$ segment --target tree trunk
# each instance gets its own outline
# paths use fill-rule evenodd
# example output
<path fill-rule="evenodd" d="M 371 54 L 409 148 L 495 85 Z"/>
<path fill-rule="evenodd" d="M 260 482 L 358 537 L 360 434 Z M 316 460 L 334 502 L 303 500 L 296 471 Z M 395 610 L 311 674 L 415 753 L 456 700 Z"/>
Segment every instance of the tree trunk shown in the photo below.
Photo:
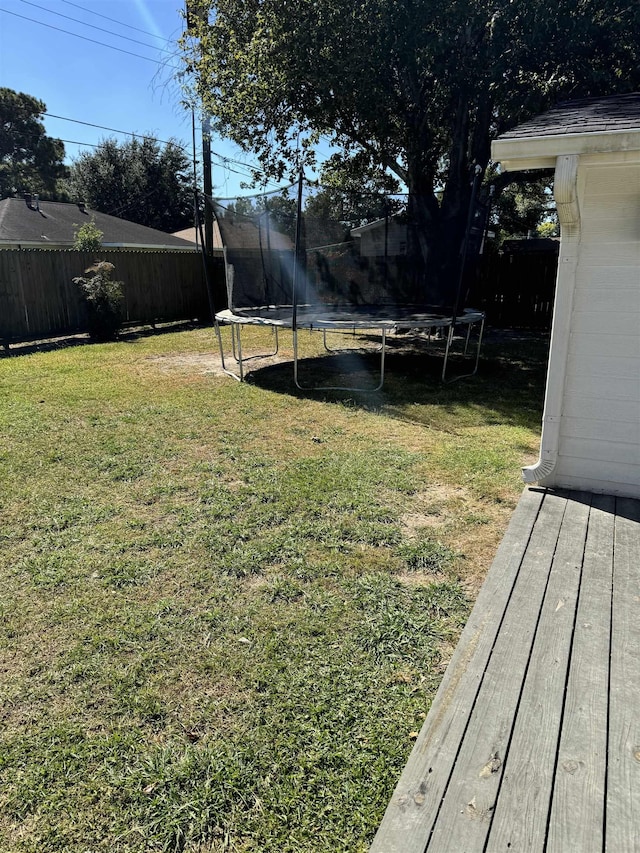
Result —
<path fill-rule="evenodd" d="M 428 306 L 435 311 L 449 313 L 455 307 L 462 263 L 461 252 L 467 220 L 470 191 L 465 180 L 456 191 L 458 203 L 446 205 L 439 204 L 431 189 L 431 182 L 419 176 L 409 183 L 408 222 L 408 255 L 415 301 Z"/>
<path fill-rule="evenodd" d="M 465 260 L 463 253 L 474 176 L 470 161 L 470 147 L 482 156 L 487 145 L 481 144 L 488 135 L 488 99 L 474 112 L 475 120 L 471 120 L 470 102 L 464 92 L 459 92 L 452 106 L 451 144 L 448 154 L 448 176 L 439 200 L 434 193 L 434 177 L 419 154 L 408 158 L 408 182 L 409 194 L 408 217 L 410 221 L 408 247 L 416 291 L 422 297 L 417 300 L 440 311 L 451 312 L 459 305 L 459 288 Z M 484 172 L 485 160 L 479 164 Z M 418 138 L 415 151 L 420 151 Z"/>

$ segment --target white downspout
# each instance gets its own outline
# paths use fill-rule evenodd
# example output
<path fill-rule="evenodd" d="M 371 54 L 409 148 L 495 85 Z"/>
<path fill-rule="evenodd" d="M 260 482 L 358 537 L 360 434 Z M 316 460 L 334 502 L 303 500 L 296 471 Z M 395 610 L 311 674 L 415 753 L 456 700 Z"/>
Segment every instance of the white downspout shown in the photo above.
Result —
<path fill-rule="evenodd" d="M 552 485 L 549 479 L 557 464 L 564 389 L 571 329 L 571 323 L 580 237 L 580 214 L 577 191 L 577 177 L 579 156 L 574 154 L 557 156 L 555 170 L 554 191 L 561 230 L 561 237 L 548 369 L 542 428 L 540 456 L 537 463 L 522 469 L 523 481 L 528 484 L 546 481 L 546 485 Z"/>

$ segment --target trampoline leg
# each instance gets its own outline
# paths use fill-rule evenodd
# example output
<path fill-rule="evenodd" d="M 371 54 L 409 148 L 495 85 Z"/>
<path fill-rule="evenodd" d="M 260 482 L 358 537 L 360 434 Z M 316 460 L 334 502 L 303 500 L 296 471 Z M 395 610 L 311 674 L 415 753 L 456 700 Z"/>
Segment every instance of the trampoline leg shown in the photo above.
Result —
<path fill-rule="evenodd" d="M 454 329 L 453 324 L 450 328 L 449 331 L 445 353 L 445 359 L 442 374 L 442 381 L 451 383 L 460 379 L 469 378 L 475 375 L 478 369 L 482 341 L 485 321 L 484 316 L 480 322 L 480 328 L 473 370 L 469 373 L 456 376 L 448 380 L 446 378 L 446 373 L 449 351 L 453 339 Z M 466 356 L 468 346 L 469 338 L 471 330 L 471 326 L 476 324 L 469 323 L 464 353 Z"/>
<path fill-rule="evenodd" d="M 232 343 L 231 347 L 232 351 L 232 356 L 238 367 L 238 372 L 237 374 L 227 368 L 225 361 L 224 351 L 220 329 L 218 322 L 216 320 L 216 331 L 219 345 L 222 369 L 226 374 L 239 381 L 244 381 L 245 367 L 245 362 L 254 359 L 266 358 L 276 356 L 279 351 L 279 333 L 277 327 L 272 327 L 272 334 L 275 340 L 273 351 L 263 354 L 244 356 L 242 352 L 241 331 L 241 324 L 231 324 L 230 328 Z"/>
<path fill-rule="evenodd" d="M 226 365 L 221 332 L 219 323 L 216 321 L 215 326 L 219 347 L 221 362 L 221 366 L 224 373 L 238 381 L 243 381 L 243 370 L 241 354 L 239 360 L 236 356 L 235 343 L 235 326 L 231 325 L 232 345 L 233 357 L 239 365 L 240 374 L 239 375 L 230 370 Z"/>
<path fill-rule="evenodd" d="M 232 345 L 232 355 L 236 363 L 239 363 L 239 360 L 236 349 L 236 342 L 235 325 L 232 325 L 231 329 Z"/>
<path fill-rule="evenodd" d="M 306 391 L 326 391 L 330 390 L 368 393 L 377 392 L 383 387 L 385 375 L 386 333 L 386 328 L 382 327 L 380 330 L 381 334 L 380 359 L 380 371 L 378 384 L 372 388 L 363 388 L 352 386 L 334 386 L 330 385 L 322 386 L 304 386 L 299 382 L 298 365 L 298 353 L 297 328 L 293 328 L 293 352 L 294 374 L 294 383 L 299 390 Z"/>
<path fill-rule="evenodd" d="M 242 352 L 241 335 L 241 326 L 238 324 L 236 328 L 237 338 L 237 350 L 238 354 L 237 359 L 239 371 L 239 377 L 240 381 L 244 381 L 244 368 Z"/>
<path fill-rule="evenodd" d="M 294 382 L 297 388 L 304 390 L 299 383 L 298 378 L 298 337 L 297 328 L 294 327 L 292 331 L 293 355 L 294 378 Z"/>
<path fill-rule="evenodd" d="M 245 356 L 244 361 L 255 359 L 273 357 L 277 355 L 279 351 L 279 345 L 278 326 L 272 326 L 271 328 L 272 336 L 274 336 L 275 342 L 273 351 L 268 352 L 263 354 L 258 354 L 250 356 Z M 240 335 L 238 331 L 238 341 L 240 344 Z M 235 349 L 234 354 L 235 356 Z"/>
<path fill-rule="evenodd" d="M 469 323 L 467 329 L 467 333 L 465 343 L 464 351 L 464 355 L 467 356 L 468 352 L 469 341 L 472 327 L 473 323 Z"/>
<path fill-rule="evenodd" d="M 450 349 L 454 334 L 454 323 L 451 323 L 448 329 L 447 339 L 445 349 L 444 361 L 442 370 L 441 381 L 444 382 L 446 381 L 446 372 L 447 368 Z"/>
<path fill-rule="evenodd" d="M 475 364 L 473 372 L 471 375 L 475 375 L 478 369 L 481 347 L 483 336 L 485 320 L 483 316 L 481 321 L 476 354 Z"/>

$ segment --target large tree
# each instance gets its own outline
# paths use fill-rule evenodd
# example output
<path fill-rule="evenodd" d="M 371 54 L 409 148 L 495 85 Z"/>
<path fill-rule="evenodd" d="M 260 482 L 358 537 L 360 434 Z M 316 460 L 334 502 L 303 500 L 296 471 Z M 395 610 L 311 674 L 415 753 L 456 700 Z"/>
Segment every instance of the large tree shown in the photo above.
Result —
<path fill-rule="evenodd" d="M 85 201 L 91 208 L 167 232 L 177 231 L 193 223 L 194 200 L 189 160 L 185 151 L 174 139 L 163 145 L 149 135 L 121 143 L 114 138 L 104 139 L 94 152 L 84 152 L 77 157 L 71 167 L 70 192 L 75 199 Z"/>
<path fill-rule="evenodd" d="M 45 198 L 57 198 L 57 182 L 67 173 L 63 162 L 65 151 L 62 141 L 47 136 L 41 117 L 46 111 L 46 105 L 35 97 L 0 86 L 0 199 L 21 192 L 37 193 Z"/>
<path fill-rule="evenodd" d="M 483 173 L 489 161 L 491 137 L 561 99 L 628 91 L 640 86 L 640 15 L 638 4 L 623 0 L 369 0 L 356 3 L 351 0 L 190 0 L 189 29 L 183 43 L 187 73 L 219 132 L 256 154 L 267 173 L 280 178 L 324 134 L 347 152 L 361 151 L 396 175 L 409 188 L 411 209 L 420 226 L 422 257 L 427 257 L 430 280 L 453 281 L 470 197 L 470 173 L 476 164 Z"/>

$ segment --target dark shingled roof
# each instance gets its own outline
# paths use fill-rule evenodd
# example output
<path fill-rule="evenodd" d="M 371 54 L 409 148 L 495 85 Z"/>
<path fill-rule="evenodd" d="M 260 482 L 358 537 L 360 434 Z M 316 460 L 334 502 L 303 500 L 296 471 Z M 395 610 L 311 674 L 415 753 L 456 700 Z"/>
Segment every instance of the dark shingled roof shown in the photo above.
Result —
<path fill-rule="evenodd" d="M 588 98 L 560 103 L 554 108 L 500 135 L 499 140 L 587 133 L 622 132 L 630 130 L 640 130 L 640 91 L 629 94 L 596 98 Z"/>
<path fill-rule="evenodd" d="M 120 218 L 88 209 L 75 204 L 45 201 L 33 202 L 18 197 L 0 200 L 0 242 L 27 243 L 38 243 L 44 246 L 72 246 L 79 226 L 94 219 L 97 227 L 103 232 L 103 244 L 132 245 L 144 247 L 160 246 L 178 248 L 194 248 L 192 243 L 161 231 L 134 223 Z"/>

